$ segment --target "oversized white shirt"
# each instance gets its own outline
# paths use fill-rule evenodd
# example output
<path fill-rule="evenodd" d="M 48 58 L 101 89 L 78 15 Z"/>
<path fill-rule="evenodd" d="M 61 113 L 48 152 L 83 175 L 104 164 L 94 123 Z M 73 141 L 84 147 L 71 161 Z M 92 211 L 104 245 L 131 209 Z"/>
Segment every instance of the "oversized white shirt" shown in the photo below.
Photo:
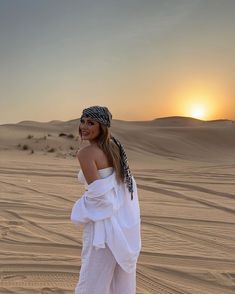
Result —
<path fill-rule="evenodd" d="M 141 248 L 141 223 L 139 203 L 136 183 L 134 178 L 132 175 L 134 192 L 133 195 L 133 200 L 131 200 L 131 196 L 125 183 L 117 183 L 115 169 L 112 174 L 107 177 L 93 181 L 91 184 L 87 185 L 87 189 L 83 195 L 73 205 L 70 218 L 73 223 L 78 226 L 92 221 L 94 226 L 93 245 L 96 249 L 101 248 L 105 248 L 105 242 L 112 252 L 116 260 L 123 269 L 124 270 L 129 273 L 136 269 L 136 264 Z"/>

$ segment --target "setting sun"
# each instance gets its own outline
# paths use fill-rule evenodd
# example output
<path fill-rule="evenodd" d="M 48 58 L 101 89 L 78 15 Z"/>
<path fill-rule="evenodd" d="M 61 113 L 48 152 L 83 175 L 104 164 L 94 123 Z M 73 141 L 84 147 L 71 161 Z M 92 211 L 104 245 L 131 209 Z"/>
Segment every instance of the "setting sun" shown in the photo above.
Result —
<path fill-rule="evenodd" d="M 203 87 L 192 82 L 191 83 L 187 83 L 179 85 L 178 87 L 174 89 L 174 92 L 171 97 L 175 102 L 172 108 L 172 113 L 176 112 L 180 115 L 195 118 L 195 119 L 208 120 L 212 119 L 217 116 L 221 108 L 221 101 L 220 96 L 223 96 L 219 89 L 210 87 L 209 85 Z M 174 96 L 176 97 L 174 100 Z M 177 105 L 177 107 L 174 106 Z"/>
<path fill-rule="evenodd" d="M 191 116 L 198 119 L 203 119 L 205 116 L 205 107 L 203 105 L 199 104 L 195 104 L 191 106 L 190 116 Z"/>

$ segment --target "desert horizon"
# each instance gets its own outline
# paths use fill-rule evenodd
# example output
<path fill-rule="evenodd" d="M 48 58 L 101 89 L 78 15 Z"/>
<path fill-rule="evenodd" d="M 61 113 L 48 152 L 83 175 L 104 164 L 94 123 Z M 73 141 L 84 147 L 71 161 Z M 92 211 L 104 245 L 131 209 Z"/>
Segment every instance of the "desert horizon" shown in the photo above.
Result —
<path fill-rule="evenodd" d="M 113 118 L 112 121 L 134 122 L 149 122 L 154 121 L 169 120 L 169 122 L 173 123 L 175 118 L 176 119 L 181 120 L 181 119 L 185 121 L 188 120 L 202 122 L 200 123 L 207 122 L 219 122 L 224 121 L 235 122 L 235 119 L 225 118 L 224 117 L 211 119 L 200 119 L 195 117 L 189 116 L 175 115 L 171 115 L 173 116 L 166 116 L 156 117 L 152 119 L 144 120 L 128 120 L 119 118 L 117 119 Z M 78 118 L 74 119 L 70 119 L 66 121 L 61 120 L 57 119 L 52 120 L 48 121 L 39 121 L 27 120 L 23 120 L 18 122 L 12 123 L 14 122 L 9 122 L 1 123 L 0 126 L 11 124 L 34 123 L 32 122 L 39 123 L 63 123 L 68 122 L 77 121 L 80 119 Z"/>

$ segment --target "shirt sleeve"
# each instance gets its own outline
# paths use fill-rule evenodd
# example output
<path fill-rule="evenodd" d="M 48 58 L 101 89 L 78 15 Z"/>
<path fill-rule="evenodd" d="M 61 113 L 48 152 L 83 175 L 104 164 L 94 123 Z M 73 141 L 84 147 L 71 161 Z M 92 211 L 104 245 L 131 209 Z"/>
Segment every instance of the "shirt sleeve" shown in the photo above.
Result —
<path fill-rule="evenodd" d="M 96 196 L 94 193 L 89 193 L 89 190 L 84 193 L 81 198 L 76 201 L 72 208 L 71 217 L 70 217 L 72 222 L 78 225 L 86 223 L 90 221 L 100 221 L 112 216 L 112 215 L 114 211 L 114 205 L 115 189 L 110 189 L 112 190 L 107 191 L 103 194 L 99 192 Z"/>

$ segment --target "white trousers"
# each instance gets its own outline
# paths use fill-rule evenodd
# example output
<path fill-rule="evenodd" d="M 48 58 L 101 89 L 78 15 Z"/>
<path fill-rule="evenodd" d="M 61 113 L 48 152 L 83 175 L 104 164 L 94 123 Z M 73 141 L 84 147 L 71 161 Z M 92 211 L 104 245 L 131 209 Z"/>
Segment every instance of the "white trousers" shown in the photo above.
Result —
<path fill-rule="evenodd" d="M 75 290 L 75 294 L 136 294 L 136 270 L 132 273 L 128 273 L 123 270 L 116 261 L 111 251 L 105 243 L 106 248 L 100 248 L 97 250 L 92 246 L 93 230 L 93 223 L 88 223 L 84 226 L 83 237 L 83 246 L 81 254 L 81 266 L 79 280 L 76 286 Z"/>

